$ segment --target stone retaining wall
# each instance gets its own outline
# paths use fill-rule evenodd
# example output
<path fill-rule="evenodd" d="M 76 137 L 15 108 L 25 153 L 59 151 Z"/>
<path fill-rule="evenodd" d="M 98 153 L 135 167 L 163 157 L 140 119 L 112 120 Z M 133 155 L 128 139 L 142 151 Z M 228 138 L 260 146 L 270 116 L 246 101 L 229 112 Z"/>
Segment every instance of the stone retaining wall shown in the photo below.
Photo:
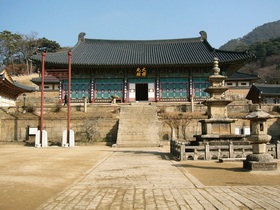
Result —
<path fill-rule="evenodd" d="M 160 140 L 168 142 L 170 139 L 185 140 L 194 140 L 193 135 L 201 134 L 201 125 L 198 121 L 206 117 L 206 107 L 198 103 L 195 103 L 194 112 L 191 112 L 191 107 L 190 103 L 153 103 L 152 106 L 157 106 L 160 124 L 159 130 Z M 110 104 L 89 104 L 85 114 L 83 104 L 78 104 L 71 107 L 71 127 L 76 133 L 75 137 L 77 141 L 86 141 L 85 125 L 91 123 L 98 135 L 93 136 L 95 141 L 104 141 L 112 143 L 116 142 L 118 124 L 119 110 L 119 106 Z M 29 127 L 38 127 L 40 123 L 40 107 L 34 106 L 35 109 L 33 113 L 22 113 L 22 106 L 18 107 L 0 108 L 0 141 L 25 141 L 29 139 L 28 130 Z M 44 124 L 48 134 L 49 141 L 61 142 L 63 130 L 67 129 L 67 106 L 57 107 L 53 104 L 46 106 L 44 110 L 45 114 L 45 120 Z M 248 111 L 256 108 L 256 105 L 244 104 L 233 102 L 229 107 L 229 117 L 237 119 L 233 126 L 240 128 L 241 133 L 243 128 L 249 126 L 249 121 L 242 118 L 249 113 Z M 274 118 L 268 120 L 268 133 L 275 140 L 280 140 L 280 121 L 279 114 L 275 113 Z M 276 110 L 278 106 L 273 106 L 263 105 L 263 109 L 270 112 Z M 170 114 L 167 119 L 162 115 L 166 115 Z"/>
<path fill-rule="evenodd" d="M 117 133 L 118 117 L 118 107 L 109 106 L 99 107 L 91 107 L 87 113 L 83 112 L 82 106 L 71 107 L 70 127 L 75 131 L 75 137 L 76 141 L 84 142 L 87 141 L 86 136 L 88 132 L 94 132 L 98 135 L 93 135 L 94 139 L 91 141 L 98 141 L 115 142 Z M 27 113 L 22 113 L 23 109 L 16 108 L 5 109 L 1 109 L 0 114 L 1 119 L 0 124 L 0 141 L 6 142 L 17 141 L 30 141 L 34 140 L 34 137 L 29 135 L 29 128 L 39 128 L 40 122 L 40 107 L 36 107 L 33 113 L 25 112 Z M 44 124 L 44 128 L 48 133 L 48 140 L 52 142 L 62 142 L 62 132 L 67 129 L 67 114 L 66 107 L 62 107 L 58 113 L 53 110 L 57 109 L 53 106 L 51 107 L 45 107 Z M 90 124 L 94 130 L 86 127 Z"/>

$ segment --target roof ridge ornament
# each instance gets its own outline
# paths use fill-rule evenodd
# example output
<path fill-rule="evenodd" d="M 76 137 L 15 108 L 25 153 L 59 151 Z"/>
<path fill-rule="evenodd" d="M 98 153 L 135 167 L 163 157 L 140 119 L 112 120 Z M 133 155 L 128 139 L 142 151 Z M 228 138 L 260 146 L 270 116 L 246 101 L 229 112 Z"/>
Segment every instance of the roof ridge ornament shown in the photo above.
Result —
<path fill-rule="evenodd" d="M 199 33 L 201 36 L 201 41 L 207 40 L 207 33 L 206 32 L 202 30 L 202 31 L 199 32 Z"/>
<path fill-rule="evenodd" d="M 85 38 L 84 38 L 86 34 L 85 32 L 80 32 L 82 33 L 79 33 L 78 37 L 78 41 L 85 42 Z"/>

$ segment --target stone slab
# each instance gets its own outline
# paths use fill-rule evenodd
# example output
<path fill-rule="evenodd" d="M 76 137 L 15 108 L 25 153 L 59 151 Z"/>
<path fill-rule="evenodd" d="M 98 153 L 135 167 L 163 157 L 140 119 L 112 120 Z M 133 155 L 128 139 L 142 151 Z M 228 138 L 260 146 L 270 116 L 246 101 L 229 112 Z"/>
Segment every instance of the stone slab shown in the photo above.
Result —
<path fill-rule="evenodd" d="M 242 161 L 246 160 L 246 158 L 221 158 L 220 157 L 219 162 L 229 162 Z"/>

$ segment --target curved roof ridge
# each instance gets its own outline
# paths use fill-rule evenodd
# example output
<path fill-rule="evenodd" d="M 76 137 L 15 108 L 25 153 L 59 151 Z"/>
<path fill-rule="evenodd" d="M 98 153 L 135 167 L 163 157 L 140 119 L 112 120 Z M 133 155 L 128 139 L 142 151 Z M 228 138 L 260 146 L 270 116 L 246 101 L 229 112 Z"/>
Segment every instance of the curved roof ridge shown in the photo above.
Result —
<path fill-rule="evenodd" d="M 216 49 L 214 50 L 222 53 L 244 53 L 251 56 L 254 56 L 254 54 L 250 53 L 248 50 L 240 51 L 226 50 L 222 50 L 213 48 Z"/>
<path fill-rule="evenodd" d="M 192 38 L 184 38 L 166 39 L 161 39 L 143 40 L 136 39 L 134 40 L 132 39 L 128 40 L 110 39 L 90 39 L 86 38 L 84 42 L 86 43 L 97 42 L 115 43 L 142 43 L 140 44 L 147 43 L 149 44 L 154 43 L 164 43 L 162 44 L 169 43 L 187 42 L 201 42 L 201 38 L 199 37 L 196 37 Z"/>

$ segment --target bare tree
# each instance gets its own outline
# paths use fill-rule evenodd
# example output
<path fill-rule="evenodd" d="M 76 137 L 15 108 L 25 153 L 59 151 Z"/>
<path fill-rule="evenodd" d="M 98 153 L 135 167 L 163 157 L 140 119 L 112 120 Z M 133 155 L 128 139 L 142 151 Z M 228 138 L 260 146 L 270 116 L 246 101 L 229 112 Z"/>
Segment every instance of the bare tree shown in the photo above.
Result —
<path fill-rule="evenodd" d="M 30 56 L 37 51 L 38 47 L 39 47 L 39 43 L 37 37 L 37 32 L 31 32 L 30 34 L 26 35 L 22 35 L 21 34 L 22 38 L 20 45 L 20 50 L 22 54 L 24 60 L 26 64 L 26 68 L 28 73 L 31 74 L 32 72 L 33 67 L 32 66 L 32 61 L 30 60 Z"/>
<path fill-rule="evenodd" d="M 58 51 L 61 47 L 57 42 L 50 40 L 46 39 L 45 37 L 37 39 L 37 32 L 32 32 L 28 35 L 13 33 L 9 31 L 5 30 L 6 31 L 0 32 L 0 58 L 2 62 L 6 65 L 12 65 L 12 71 L 15 76 L 14 60 L 17 58 L 17 63 L 21 64 L 25 63 L 27 73 L 32 73 L 32 62 L 29 58 L 35 53 L 44 51 L 53 52 Z"/>
<path fill-rule="evenodd" d="M 167 115 L 165 116 L 164 117 L 164 122 L 168 125 L 170 126 L 171 130 L 171 138 L 173 139 L 177 139 L 182 138 L 185 140 L 187 139 L 186 130 L 187 127 L 190 122 L 188 118 L 184 118 L 183 116 L 179 115 L 170 115 L 172 116 Z"/>
<path fill-rule="evenodd" d="M 91 117 L 85 118 L 83 121 L 82 129 L 81 133 L 83 133 L 84 134 L 85 142 L 92 142 L 99 137 L 99 133 L 97 127 L 98 124 L 102 118 L 101 116 L 98 116 L 93 118 Z"/>

